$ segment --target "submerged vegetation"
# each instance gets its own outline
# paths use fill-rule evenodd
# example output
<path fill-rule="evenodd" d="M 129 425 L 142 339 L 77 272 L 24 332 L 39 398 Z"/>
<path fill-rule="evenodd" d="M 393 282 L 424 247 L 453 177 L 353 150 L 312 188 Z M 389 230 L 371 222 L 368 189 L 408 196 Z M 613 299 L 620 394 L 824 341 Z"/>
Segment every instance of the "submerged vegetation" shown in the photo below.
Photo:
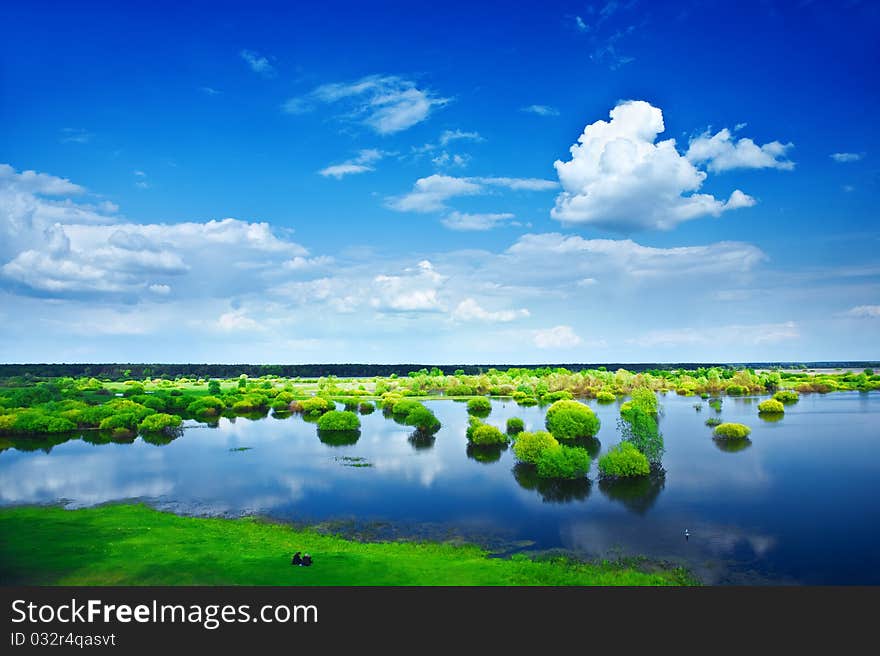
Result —
<path fill-rule="evenodd" d="M 313 422 L 342 404 L 347 412 L 369 414 L 379 405 L 387 415 L 426 434 L 438 431 L 439 422 L 420 400 L 453 397 L 467 400 L 469 414 L 484 418 L 491 410 L 490 398 L 508 398 L 520 405 L 547 405 L 546 428 L 566 444 L 597 434 L 600 422 L 590 408 L 576 400 L 593 398 L 606 403 L 630 395 L 620 409 L 628 439 L 653 463 L 659 462 L 657 440 L 651 426 L 658 418 L 657 393 L 674 392 L 687 396 L 698 395 L 720 414 L 724 395 L 774 394 L 772 400 L 764 400 L 758 408 L 766 418 L 780 412 L 778 406 L 797 402 L 801 394 L 847 390 L 870 391 L 880 389 L 880 377 L 872 368 L 859 372 L 820 372 L 711 367 L 633 372 L 625 370 L 545 368 L 488 369 L 480 373 L 450 372 L 437 368 L 367 378 L 286 378 L 270 373 L 254 379 L 245 374 L 232 378 L 153 377 L 131 379 L 133 368 L 109 368 L 115 378 L 57 376 L 48 378 L 27 373 L 0 379 L 0 435 L 20 437 L 68 434 L 92 430 L 113 439 L 131 439 L 138 434 L 172 437 L 186 419 L 212 424 L 222 417 L 262 417 L 270 413 L 281 419 L 294 412 Z M 36 371 L 67 371 L 73 365 L 32 365 Z M 191 365 L 194 371 L 211 370 L 209 366 Z M 480 439 L 489 439 L 489 429 L 481 429 Z M 22 367 L 9 365 L 6 369 L 19 372 Z M 510 436 L 520 430 L 514 421 Z M 139 374 L 147 374 L 149 369 L 140 366 Z M 169 367 L 156 365 L 157 373 Z"/>

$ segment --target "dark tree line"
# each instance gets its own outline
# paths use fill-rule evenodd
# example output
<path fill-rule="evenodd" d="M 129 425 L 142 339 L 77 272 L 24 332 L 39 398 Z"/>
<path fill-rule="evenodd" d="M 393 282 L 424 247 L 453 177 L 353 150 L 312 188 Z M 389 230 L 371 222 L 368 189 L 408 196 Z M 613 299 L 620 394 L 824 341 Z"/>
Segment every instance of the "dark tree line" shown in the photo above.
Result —
<path fill-rule="evenodd" d="M 468 375 L 479 375 L 492 369 L 501 370 L 516 368 L 535 370 L 549 370 L 561 368 L 573 371 L 602 368 L 612 371 L 621 368 L 634 372 L 683 369 L 694 370 L 705 367 L 726 366 L 757 368 L 783 367 L 788 368 L 827 368 L 842 367 L 861 368 L 879 365 L 875 362 L 813 362 L 805 363 L 767 362 L 759 363 L 608 363 L 601 364 L 573 363 L 524 365 L 514 364 L 427 365 L 421 364 L 277 364 L 273 365 L 172 363 L 93 363 L 0 364 L 0 378 L 18 377 L 39 378 L 52 378 L 64 376 L 120 380 L 128 379 L 189 377 L 212 378 L 231 378 L 245 374 L 249 377 L 273 375 L 291 378 L 314 378 L 333 376 L 343 378 L 399 375 L 403 376 L 423 370 L 438 369 L 448 375 L 459 372 Z"/>

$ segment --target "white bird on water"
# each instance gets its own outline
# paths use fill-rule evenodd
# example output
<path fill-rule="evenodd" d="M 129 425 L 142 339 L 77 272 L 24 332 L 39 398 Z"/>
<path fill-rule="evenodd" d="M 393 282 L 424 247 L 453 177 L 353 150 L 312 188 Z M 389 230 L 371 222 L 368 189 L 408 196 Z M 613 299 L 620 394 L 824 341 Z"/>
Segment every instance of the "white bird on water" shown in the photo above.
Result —
<path fill-rule="evenodd" d="M 686 540 L 689 539 L 690 534 L 688 529 L 685 529 L 684 534 Z"/>

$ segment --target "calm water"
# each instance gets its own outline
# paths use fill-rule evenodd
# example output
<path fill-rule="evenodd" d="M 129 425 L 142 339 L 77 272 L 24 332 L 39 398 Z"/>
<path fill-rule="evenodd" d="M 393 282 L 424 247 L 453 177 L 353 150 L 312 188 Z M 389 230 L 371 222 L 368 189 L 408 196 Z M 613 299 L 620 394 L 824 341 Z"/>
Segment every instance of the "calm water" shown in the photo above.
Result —
<path fill-rule="evenodd" d="M 880 457 L 880 394 L 839 393 L 805 396 L 776 423 L 757 418 L 758 398 L 726 399 L 720 416 L 704 402 L 701 413 L 692 407 L 699 399 L 665 395 L 660 425 L 666 441 L 665 477 L 635 485 L 610 487 L 599 482 L 594 461 L 590 484 L 543 485 L 516 465 L 511 451 L 469 454 L 465 437 L 467 418 L 464 404 L 448 401 L 428 402 L 444 425 L 433 441 L 412 441 L 410 430 L 377 412 L 362 418 L 362 432 L 355 444 L 332 445 L 320 441 L 315 425 L 298 417 L 224 420 L 215 428 L 192 424 L 181 437 L 162 447 L 144 442 L 93 445 L 76 438 L 45 451 L 13 448 L 0 452 L 0 505 L 63 502 L 75 507 L 132 499 L 147 500 L 155 506 L 198 515 L 257 513 L 307 523 L 331 521 L 372 536 L 464 537 L 503 549 L 567 549 L 584 556 L 640 555 L 686 564 L 707 583 L 880 583 Z M 712 415 L 748 424 L 754 429 L 747 447 L 737 451 L 721 450 L 703 421 Z M 542 427 L 544 410 L 495 401 L 488 422 L 503 428 L 508 416 L 522 416 L 528 430 Z M 595 447 L 603 451 L 617 442 L 618 406 L 590 403 L 603 421 Z"/>

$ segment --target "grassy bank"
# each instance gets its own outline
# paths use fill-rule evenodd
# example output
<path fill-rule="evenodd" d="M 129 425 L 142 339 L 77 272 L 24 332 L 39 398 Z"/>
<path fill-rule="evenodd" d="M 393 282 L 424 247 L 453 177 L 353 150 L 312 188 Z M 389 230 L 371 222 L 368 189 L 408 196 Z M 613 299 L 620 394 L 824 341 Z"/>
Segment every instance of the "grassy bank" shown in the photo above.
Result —
<path fill-rule="evenodd" d="M 535 560 L 519 555 L 508 558 L 492 558 L 478 547 L 431 543 L 363 543 L 251 518 L 233 519 L 187 518 L 151 509 L 143 505 L 113 505 L 70 511 L 55 507 L 23 507 L 0 510 L 0 583 L 39 585 L 638 585 L 679 585 L 693 582 L 684 571 L 610 563 L 574 563 L 564 559 Z M 290 566 L 290 557 L 296 551 L 311 553 L 316 563 L 310 568 Z"/>

